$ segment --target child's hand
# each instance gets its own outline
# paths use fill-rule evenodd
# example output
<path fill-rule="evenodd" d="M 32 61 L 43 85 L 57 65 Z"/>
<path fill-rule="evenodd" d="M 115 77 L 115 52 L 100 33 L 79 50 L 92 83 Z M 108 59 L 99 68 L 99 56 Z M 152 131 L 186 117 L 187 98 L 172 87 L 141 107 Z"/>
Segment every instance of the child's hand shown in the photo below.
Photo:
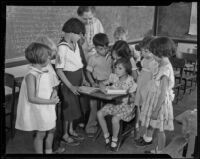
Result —
<path fill-rule="evenodd" d="M 75 86 L 71 85 L 72 86 L 68 88 L 76 95 L 80 95 L 78 91 L 79 88 Z"/>
<path fill-rule="evenodd" d="M 52 104 L 56 104 L 60 102 L 60 98 L 59 100 L 58 96 L 54 96 L 56 97 L 53 97 L 50 99 Z"/>
<path fill-rule="evenodd" d="M 88 86 L 89 88 L 90 84 L 90 83 L 85 80 L 84 80 L 82 84 L 84 86 Z"/>
<path fill-rule="evenodd" d="M 97 83 L 93 82 L 91 83 L 92 87 L 99 87 L 99 85 Z"/>

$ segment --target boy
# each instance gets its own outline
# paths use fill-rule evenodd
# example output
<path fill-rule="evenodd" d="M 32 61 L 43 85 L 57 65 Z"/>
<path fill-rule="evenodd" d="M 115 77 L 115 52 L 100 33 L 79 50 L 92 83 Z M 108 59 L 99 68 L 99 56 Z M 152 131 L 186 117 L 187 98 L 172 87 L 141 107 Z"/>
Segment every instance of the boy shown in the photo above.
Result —
<path fill-rule="evenodd" d="M 89 58 L 87 68 L 86 66 L 87 72 L 87 74 L 90 82 L 93 87 L 99 86 L 102 82 L 108 79 L 110 74 L 111 74 L 111 57 L 109 53 L 108 52 L 108 47 L 109 41 L 107 35 L 103 33 L 99 33 L 94 36 L 93 41 L 95 48 L 97 53 L 93 55 Z M 95 133 L 97 129 L 96 126 L 96 118 L 97 108 L 97 104 L 95 100 L 91 100 L 90 103 L 90 107 L 91 111 L 90 113 L 88 122 L 86 126 L 86 133 L 93 134 Z"/>

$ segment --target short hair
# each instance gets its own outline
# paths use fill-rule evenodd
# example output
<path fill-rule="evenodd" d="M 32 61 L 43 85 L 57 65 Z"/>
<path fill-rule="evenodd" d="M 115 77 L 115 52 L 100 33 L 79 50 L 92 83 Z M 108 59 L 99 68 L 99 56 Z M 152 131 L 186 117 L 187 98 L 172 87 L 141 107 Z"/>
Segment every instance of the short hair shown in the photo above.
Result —
<path fill-rule="evenodd" d="M 115 66 L 116 68 L 116 65 L 121 64 L 123 65 L 125 69 L 127 74 L 131 75 L 132 71 L 132 66 L 130 60 L 123 58 L 121 58 L 117 60 L 115 64 Z"/>
<path fill-rule="evenodd" d="M 62 31 L 66 33 L 73 33 L 78 34 L 82 33 L 84 36 L 86 31 L 84 23 L 79 20 L 78 18 L 70 18 L 69 20 L 65 22 L 62 28 Z"/>
<path fill-rule="evenodd" d="M 116 28 L 113 35 L 115 37 L 113 38 L 118 38 L 123 35 L 126 34 L 127 34 L 127 30 L 125 30 L 125 28 L 121 26 L 120 26 Z"/>
<path fill-rule="evenodd" d="M 96 46 L 104 46 L 108 47 L 109 43 L 109 41 L 108 36 L 104 33 L 97 33 L 99 34 L 95 34 L 95 36 L 93 38 L 93 44 Z"/>
<path fill-rule="evenodd" d="M 170 57 L 174 55 L 176 51 L 176 47 L 174 41 L 168 37 L 159 37 L 154 39 L 150 42 L 149 49 L 155 56 L 162 57 Z"/>
<path fill-rule="evenodd" d="M 47 36 L 43 35 L 41 36 L 39 36 L 35 41 L 35 42 L 47 45 L 52 51 L 55 50 L 57 50 L 57 47 L 53 40 Z M 52 56 L 52 54 L 49 55 Z"/>
<path fill-rule="evenodd" d="M 115 51 L 118 56 L 122 58 L 130 59 L 131 55 L 131 51 L 129 46 L 127 42 L 122 40 L 120 40 L 116 42 L 115 43 L 112 48 L 111 51 L 111 52 Z"/>
<path fill-rule="evenodd" d="M 139 50 L 141 51 L 142 48 L 149 49 L 149 45 L 152 39 L 153 41 L 154 37 L 152 36 L 147 36 L 143 38 L 143 39 L 139 44 Z"/>
<path fill-rule="evenodd" d="M 25 56 L 28 61 L 33 64 L 45 64 L 47 61 L 50 53 L 48 52 L 51 52 L 51 49 L 46 45 L 39 43 L 34 42 L 30 44 L 25 50 Z"/>
<path fill-rule="evenodd" d="M 78 16 L 82 16 L 84 13 L 85 12 L 89 12 L 90 10 L 93 14 L 95 11 L 95 6 L 79 6 L 77 10 L 77 12 Z"/>

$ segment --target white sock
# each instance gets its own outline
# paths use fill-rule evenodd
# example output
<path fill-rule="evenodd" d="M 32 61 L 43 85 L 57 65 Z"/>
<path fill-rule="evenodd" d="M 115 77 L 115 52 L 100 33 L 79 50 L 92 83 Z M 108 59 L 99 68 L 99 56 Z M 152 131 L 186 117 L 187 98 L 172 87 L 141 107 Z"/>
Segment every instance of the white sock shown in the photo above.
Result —
<path fill-rule="evenodd" d="M 52 153 L 52 149 L 45 149 L 45 153 L 47 154 L 51 154 Z"/>
<path fill-rule="evenodd" d="M 105 133 L 104 136 L 106 144 L 110 142 L 108 137 L 111 135 L 109 133 Z"/>
<path fill-rule="evenodd" d="M 152 141 L 152 137 L 145 136 L 147 135 L 145 134 L 144 133 L 143 138 L 145 141 L 146 142 L 151 142 Z"/>
<path fill-rule="evenodd" d="M 111 147 L 116 147 L 117 144 L 116 143 L 118 140 L 118 138 L 116 138 L 112 137 L 112 141 L 115 141 L 111 143 Z"/>

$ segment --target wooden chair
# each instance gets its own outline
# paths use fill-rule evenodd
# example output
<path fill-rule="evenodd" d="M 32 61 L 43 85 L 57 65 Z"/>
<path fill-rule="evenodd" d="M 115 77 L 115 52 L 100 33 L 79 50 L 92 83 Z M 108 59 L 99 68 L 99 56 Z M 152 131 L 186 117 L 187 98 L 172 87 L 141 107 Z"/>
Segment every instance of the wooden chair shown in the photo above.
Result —
<path fill-rule="evenodd" d="M 14 136 L 14 129 L 13 125 L 14 119 L 14 115 L 15 99 L 15 79 L 13 75 L 6 73 L 4 75 L 4 79 L 5 95 L 5 104 L 4 102 L 5 109 L 5 113 L 6 117 L 8 116 L 10 117 L 10 121 L 9 121 L 10 123 L 8 127 L 5 127 L 11 131 L 11 138 L 15 137 Z M 9 109 L 9 105 L 10 103 L 10 107 Z M 11 96 L 11 101 L 10 99 Z"/>
<path fill-rule="evenodd" d="M 184 66 L 185 68 L 185 61 L 184 59 L 180 59 L 175 57 L 171 57 L 170 60 L 171 63 L 173 67 L 174 71 L 175 81 L 175 85 L 173 89 L 176 90 L 175 98 L 174 102 L 175 100 L 175 103 L 178 103 L 179 100 L 182 99 L 183 96 L 179 96 L 181 95 L 179 94 L 181 89 L 184 85 L 183 81 L 182 81 Z"/>
<path fill-rule="evenodd" d="M 196 54 L 182 53 L 183 60 L 184 58 L 186 62 L 184 70 L 184 72 L 182 80 L 185 82 L 184 85 L 183 89 L 184 91 L 184 95 L 188 89 L 190 92 L 190 94 L 193 88 L 193 84 L 194 82 L 196 86 L 196 79 L 197 75 L 196 77 L 197 71 L 197 56 Z M 190 81 L 190 85 L 188 85 L 189 83 Z"/>

